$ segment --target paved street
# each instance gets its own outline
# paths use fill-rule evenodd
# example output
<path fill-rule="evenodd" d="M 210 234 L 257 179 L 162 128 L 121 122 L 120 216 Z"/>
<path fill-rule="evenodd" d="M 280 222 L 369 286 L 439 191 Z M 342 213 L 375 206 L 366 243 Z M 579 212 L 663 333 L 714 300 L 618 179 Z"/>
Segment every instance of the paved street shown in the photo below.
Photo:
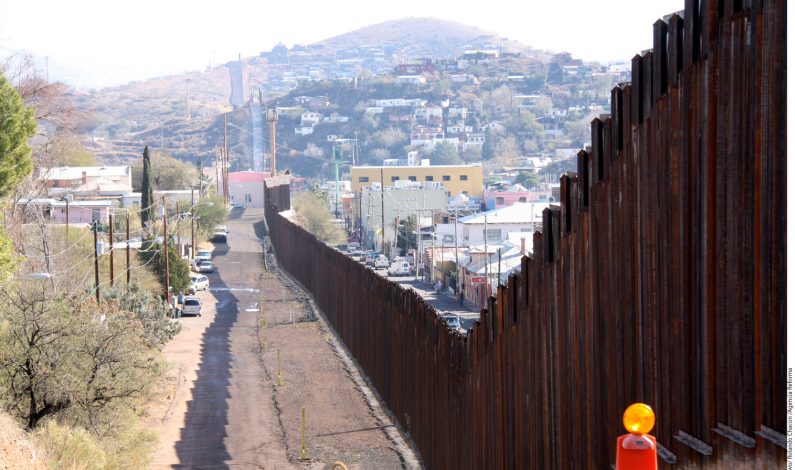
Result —
<path fill-rule="evenodd" d="M 458 314 L 461 319 L 463 329 L 469 329 L 479 317 L 480 309 L 470 302 L 465 301 L 464 306 L 460 305 L 457 299 L 445 289 L 441 295 L 437 295 L 433 286 L 421 280 L 417 280 L 412 276 L 387 276 L 389 280 L 396 282 L 419 293 L 427 302 L 441 312 Z M 386 277 L 386 271 L 386 270 L 377 270 L 378 273 Z"/>

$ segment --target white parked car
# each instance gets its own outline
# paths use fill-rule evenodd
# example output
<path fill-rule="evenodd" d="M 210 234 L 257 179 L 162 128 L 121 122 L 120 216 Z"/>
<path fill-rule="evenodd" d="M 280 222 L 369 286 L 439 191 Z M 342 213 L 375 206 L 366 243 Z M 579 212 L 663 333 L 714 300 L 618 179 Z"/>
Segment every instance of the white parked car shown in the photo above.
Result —
<path fill-rule="evenodd" d="M 202 275 L 194 275 L 190 276 L 191 281 L 190 293 L 193 294 L 200 290 L 207 290 L 209 287 L 209 281 L 207 277 Z"/>
<path fill-rule="evenodd" d="M 211 273 L 215 271 L 215 268 L 212 262 L 208 260 L 204 260 L 206 261 L 201 261 L 198 265 L 198 272 L 203 273 Z"/>
<path fill-rule="evenodd" d="M 192 267 L 195 271 L 199 271 L 198 266 L 202 261 L 209 261 L 212 259 L 212 255 L 210 251 L 205 249 L 201 249 L 196 251 L 196 255 L 192 262 Z"/>
<path fill-rule="evenodd" d="M 379 255 L 374 261 L 374 267 L 377 269 L 382 269 L 389 268 L 390 264 L 388 259 L 387 257 L 383 255 Z"/>
<path fill-rule="evenodd" d="M 193 296 L 186 296 L 183 301 L 183 306 L 182 315 L 196 315 L 201 316 L 201 310 L 202 304 L 201 300 L 197 297 Z"/>

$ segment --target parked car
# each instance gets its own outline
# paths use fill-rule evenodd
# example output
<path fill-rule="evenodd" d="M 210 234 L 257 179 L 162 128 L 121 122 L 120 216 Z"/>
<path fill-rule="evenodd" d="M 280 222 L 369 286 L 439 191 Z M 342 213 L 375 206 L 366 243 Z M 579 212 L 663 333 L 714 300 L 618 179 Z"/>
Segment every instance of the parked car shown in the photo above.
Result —
<path fill-rule="evenodd" d="M 199 264 L 203 261 L 210 261 L 212 258 L 212 253 L 208 250 L 198 249 L 195 257 L 191 263 L 191 268 L 195 271 L 199 271 Z"/>
<path fill-rule="evenodd" d="M 245 209 L 247 205 L 246 203 L 234 203 L 230 206 L 234 209 Z"/>
<path fill-rule="evenodd" d="M 368 252 L 365 256 L 365 264 L 371 266 L 375 266 L 375 262 L 378 257 L 379 257 L 380 253 L 372 251 Z"/>
<path fill-rule="evenodd" d="M 201 312 L 202 304 L 201 300 L 197 297 L 193 296 L 188 296 L 184 298 L 182 315 L 194 315 L 201 316 Z"/>
<path fill-rule="evenodd" d="M 388 259 L 385 255 L 380 255 L 375 259 L 374 263 L 374 267 L 377 269 L 384 269 L 389 268 L 390 264 Z"/>
<path fill-rule="evenodd" d="M 212 242 L 217 243 L 226 243 L 227 241 L 227 232 L 224 230 L 215 230 L 212 237 Z"/>
<path fill-rule="evenodd" d="M 215 268 L 212 262 L 208 260 L 204 260 L 199 263 L 198 268 L 198 272 L 203 273 L 211 273 L 215 271 Z"/>
<path fill-rule="evenodd" d="M 462 325 L 461 320 L 459 316 L 455 314 L 448 313 L 442 316 L 449 328 L 450 328 L 456 332 L 460 333 L 464 333 L 465 331 Z"/>
<path fill-rule="evenodd" d="M 226 226 L 224 225 L 216 225 L 214 228 L 214 232 L 216 232 L 223 231 L 223 232 L 228 234 L 228 231 Z"/>
<path fill-rule="evenodd" d="M 387 272 L 389 276 L 407 276 L 411 274 L 411 271 L 409 263 L 405 261 L 398 261 L 392 263 Z"/>
<path fill-rule="evenodd" d="M 209 281 L 207 277 L 202 275 L 190 275 L 191 285 L 188 291 L 192 294 L 195 294 L 199 290 L 207 290 L 209 287 Z"/>

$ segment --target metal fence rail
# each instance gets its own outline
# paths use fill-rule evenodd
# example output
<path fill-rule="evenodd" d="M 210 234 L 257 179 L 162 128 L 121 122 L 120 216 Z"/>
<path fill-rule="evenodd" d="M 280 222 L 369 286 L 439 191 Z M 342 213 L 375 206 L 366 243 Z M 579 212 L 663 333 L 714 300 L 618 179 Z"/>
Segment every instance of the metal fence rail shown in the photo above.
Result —
<path fill-rule="evenodd" d="M 663 462 L 710 468 L 772 468 L 783 464 L 785 454 L 786 320 L 785 289 L 785 176 L 786 134 L 785 1 L 686 1 L 684 12 L 654 24 L 654 49 L 633 58 L 632 82 L 613 89 L 611 114 L 593 120 L 591 150 L 580 152 L 578 173 L 561 177 L 561 206 L 545 211 L 543 232 L 534 235 L 534 256 L 523 260 L 521 274 L 511 276 L 465 338 L 450 334 L 436 312 L 416 294 L 390 282 L 325 245 L 268 206 L 266 218 L 278 259 L 312 294 L 403 428 L 410 433 L 428 468 L 607 468 L 613 460 L 623 407 L 638 400 L 650 404 L 659 416 L 655 430 Z"/>

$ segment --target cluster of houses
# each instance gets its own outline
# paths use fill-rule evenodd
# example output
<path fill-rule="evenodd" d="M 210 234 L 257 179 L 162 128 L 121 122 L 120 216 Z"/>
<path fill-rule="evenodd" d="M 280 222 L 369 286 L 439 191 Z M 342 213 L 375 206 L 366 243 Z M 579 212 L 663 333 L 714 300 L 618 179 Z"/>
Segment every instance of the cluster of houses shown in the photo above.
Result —
<path fill-rule="evenodd" d="M 330 181 L 322 185 L 329 197 L 330 209 L 340 220 L 340 225 L 348 227 L 352 240 L 359 241 L 364 248 L 387 252 L 388 256 L 407 255 L 414 259 L 418 274 L 430 282 L 440 281 L 444 286 L 456 292 L 461 292 L 468 301 L 478 305 L 485 305 L 489 288 L 494 289 L 499 282 L 505 283 L 511 273 L 520 269 L 522 256 L 532 253 L 532 233 L 541 230 L 543 211 L 559 199 L 559 185 L 544 185 L 543 189 L 530 190 L 518 184 L 496 184 L 484 188 L 482 165 L 432 165 L 426 160 L 417 161 L 410 156 L 397 164 L 352 167 L 350 181 Z M 415 240 L 416 248 L 406 253 L 399 249 L 402 239 Z"/>
<path fill-rule="evenodd" d="M 140 208 L 141 193 L 133 191 L 132 182 L 132 171 L 129 165 L 123 166 L 55 167 L 41 171 L 38 178 L 43 193 L 42 197 L 31 199 L 20 199 L 16 201 L 17 208 L 23 215 L 32 213 L 41 214 L 51 223 L 76 225 L 107 224 L 113 211 L 120 208 Z M 191 190 L 155 191 L 155 198 L 165 197 L 168 203 L 172 204 L 180 200 L 190 200 Z"/>

